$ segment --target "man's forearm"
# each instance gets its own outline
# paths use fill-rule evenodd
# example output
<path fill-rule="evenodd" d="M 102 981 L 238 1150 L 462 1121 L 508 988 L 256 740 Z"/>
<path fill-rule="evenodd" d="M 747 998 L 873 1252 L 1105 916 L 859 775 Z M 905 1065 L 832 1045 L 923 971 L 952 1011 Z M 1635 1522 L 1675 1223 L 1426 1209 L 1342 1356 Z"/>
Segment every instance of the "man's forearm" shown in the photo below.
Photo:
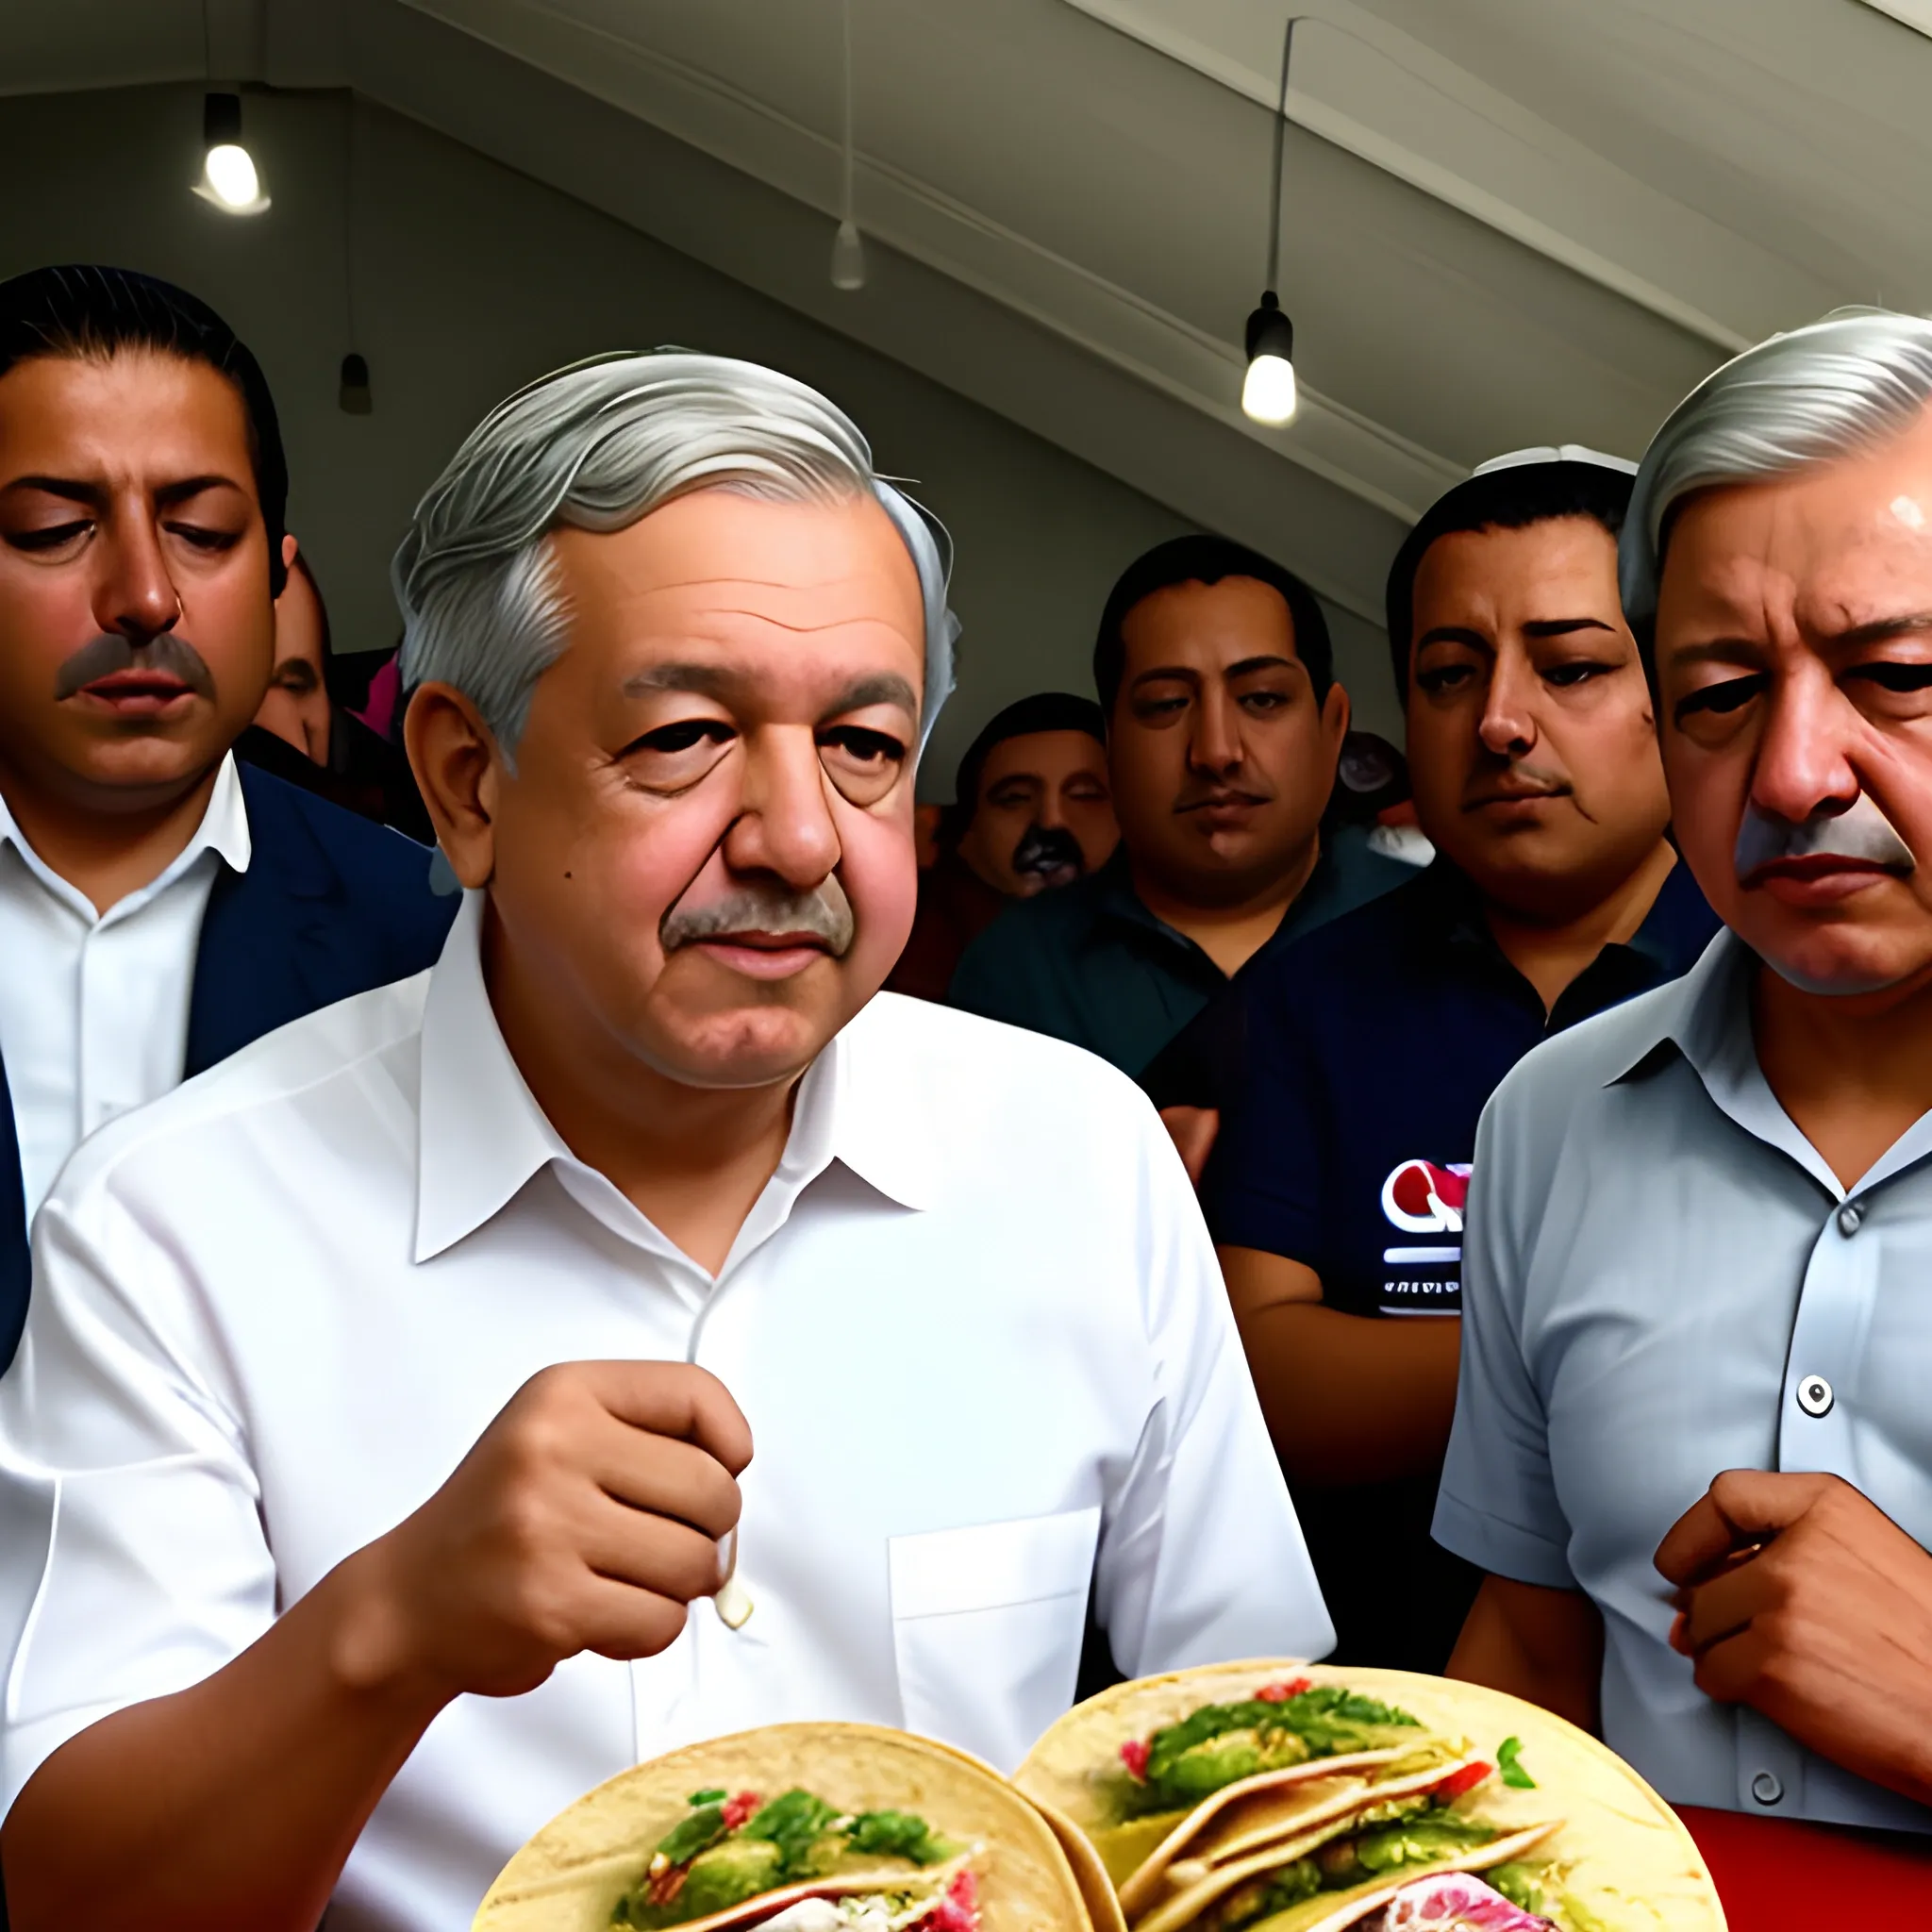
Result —
<path fill-rule="evenodd" d="M 380 1649 L 379 1632 L 365 1632 L 371 1550 L 342 1564 L 232 1663 L 190 1690 L 131 1707 L 90 1727 L 51 1756 L 21 1792 L 0 1835 L 8 1907 L 14 1932 L 122 1924 L 154 1932 L 313 1932 L 362 1824 L 447 1695 L 369 1666 Z"/>
<path fill-rule="evenodd" d="M 1353 1316 L 1313 1302 L 1286 1302 L 1257 1309 L 1239 1323 L 1256 1388 L 1276 1450 L 1291 1481 L 1313 1487 L 1343 1486 L 1418 1474 L 1441 1463 L 1454 1415 L 1460 1324 L 1453 1319 L 1383 1320 Z"/>
<path fill-rule="evenodd" d="M 1600 1687 L 1604 1644 L 1603 1620 L 1592 1602 L 1580 1591 L 1535 1586 L 1492 1575 L 1487 1577 L 1469 1613 L 1445 1674 L 1501 1690 L 1554 1711 L 1592 1733 L 1600 1731 Z"/>

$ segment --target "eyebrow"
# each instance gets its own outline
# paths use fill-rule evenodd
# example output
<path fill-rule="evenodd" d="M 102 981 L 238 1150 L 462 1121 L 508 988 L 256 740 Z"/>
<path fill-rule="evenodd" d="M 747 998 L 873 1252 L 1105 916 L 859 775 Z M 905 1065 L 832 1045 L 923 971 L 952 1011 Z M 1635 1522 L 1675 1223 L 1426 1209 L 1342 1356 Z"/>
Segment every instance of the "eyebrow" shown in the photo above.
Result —
<path fill-rule="evenodd" d="M 1922 612 L 1878 619 L 1854 626 L 1830 638 L 1827 642 L 1838 648 L 1852 649 L 1915 633 L 1932 632 L 1932 612 Z"/>
<path fill-rule="evenodd" d="M 1524 621 L 1521 627 L 1523 635 L 1531 640 L 1552 639 L 1589 630 L 1615 635 L 1614 626 L 1591 616 Z M 1476 631 L 1463 626 L 1441 625 L 1433 627 L 1419 639 L 1415 647 L 1418 652 L 1432 642 L 1453 642 L 1486 651 L 1494 649 L 1491 641 Z"/>
<path fill-rule="evenodd" d="M 898 674 L 867 675 L 849 683 L 827 709 L 826 716 L 879 705 L 896 705 L 916 717 L 919 709 L 918 699 L 908 680 Z"/>
<path fill-rule="evenodd" d="M 1486 652 L 1493 649 L 1491 641 L 1473 629 L 1453 625 L 1440 625 L 1432 627 L 1418 639 L 1414 648 L 1418 654 L 1432 642 L 1457 643 Z"/>
<path fill-rule="evenodd" d="M 708 696 L 721 703 L 743 688 L 745 680 L 740 673 L 714 665 L 687 661 L 670 661 L 638 673 L 625 679 L 622 689 L 628 697 L 665 691 L 686 692 Z M 908 680 L 900 675 L 888 673 L 863 675 L 848 683 L 823 713 L 827 717 L 881 704 L 896 705 L 917 717 L 919 701 Z"/>
<path fill-rule="evenodd" d="M 741 681 L 735 675 L 715 666 L 692 662 L 674 661 L 659 664 L 626 677 L 622 688 L 625 695 L 639 696 L 663 691 L 687 692 L 720 698 L 736 688 Z"/>
<path fill-rule="evenodd" d="M 1531 639 L 1555 638 L 1585 630 L 1595 630 L 1614 635 L 1614 626 L 1591 617 L 1577 617 L 1525 621 L 1522 626 L 1523 634 Z"/>
<path fill-rule="evenodd" d="M 1892 615 L 1857 625 L 1824 639 L 1824 647 L 1833 651 L 1851 651 L 1900 638 L 1919 634 L 1932 634 L 1932 611 Z M 1721 637 L 1683 647 L 1671 653 L 1670 661 L 1674 664 L 1718 664 L 1760 669 L 1771 651 L 1763 641 L 1739 637 Z"/>
<path fill-rule="evenodd" d="M 95 508 L 107 503 L 111 492 L 95 483 L 49 475 L 30 475 L 11 479 L 5 487 L 6 493 L 33 491 Z M 155 493 L 157 503 L 165 508 L 174 507 L 217 487 L 241 491 L 242 487 L 230 477 L 211 474 L 183 479 L 163 485 Z"/>
<path fill-rule="evenodd" d="M 1265 654 L 1242 659 L 1228 667 L 1222 675 L 1230 679 L 1274 670 L 1291 670 L 1299 665 L 1300 659 L 1276 654 Z M 1184 666 L 1157 666 L 1137 674 L 1131 682 L 1132 687 L 1161 679 L 1172 679 L 1198 681 L 1201 675 L 1195 668 Z"/>
<path fill-rule="evenodd" d="M 1768 645 L 1742 638 L 1721 637 L 1674 650 L 1668 655 L 1672 665 L 1718 664 L 1748 669 L 1761 669 L 1769 653 Z"/>

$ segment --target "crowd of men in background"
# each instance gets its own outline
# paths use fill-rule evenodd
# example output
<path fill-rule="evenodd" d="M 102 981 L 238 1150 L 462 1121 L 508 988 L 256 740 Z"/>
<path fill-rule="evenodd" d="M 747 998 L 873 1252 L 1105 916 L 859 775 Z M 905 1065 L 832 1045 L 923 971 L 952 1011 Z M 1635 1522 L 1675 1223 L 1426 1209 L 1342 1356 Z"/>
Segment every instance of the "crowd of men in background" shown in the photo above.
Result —
<path fill-rule="evenodd" d="M 1859 1684 L 1857 1641 L 1927 1599 L 1932 1496 L 1913 1393 L 1883 1386 L 1862 1337 L 1924 1338 L 1878 1290 L 1924 1242 L 1920 988 L 1932 964 L 1924 697 L 1932 604 L 1932 326 L 1890 317 L 1840 320 L 1764 345 L 1685 403 L 1642 467 L 1568 444 L 1491 461 L 1428 508 L 1392 561 L 1386 615 L 1407 752 L 1355 732 L 1319 601 L 1290 571 L 1223 537 L 1183 536 L 1130 562 L 1096 618 L 1092 696 L 1047 691 L 1005 707 L 974 738 L 927 840 L 891 990 L 1084 1048 L 1139 1084 L 1160 1113 L 1216 1247 L 1228 1309 L 1346 1661 L 1473 1675 L 1535 1695 L 1607 1733 L 1667 1788 L 1700 1802 L 1924 1828 L 1932 1785 L 1907 1741 L 1932 1674 Z M 191 295 L 120 271 L 60 270 L 0 286 L 0 1272 L 9 1352 L 29 1306 L 28 1222 L 84 1138 L 292 1020 L 424 971 L 445 950 L 458 876 L 432 883 L 428 841 L 480 891 L 511 749 L 529 697 L 440 703 L 404 752 L 399 669 L 337 658 L 319 581 L 284 519 L 288 483 L 266 381 L 232 331 Z M 843 958 L 853 917 L 808 900 L 807 857 L 729 854 L 727 867 L 782 875 L 814 943 Z M 858 804 L 892 734 L 875 722 L 829 733 L 830 783 Z M 731 740 L 726 721 L 698 717 L 637 740 L 680 773 Z M 1744 1266 L 1681 1227 L 1690 1196 L 1718 1184 Z M 928 729 L 938 691 L 878 672 L 859 688 Z M 1824 1609 L 1813 1580 L 1831 1535 L 1861 1579 Z M 711 693 L 710 673 L 672 665 L 624 689 Z M 934 585 L 921 575 L 928 685 L 941 677 Z M 1854 372 L 1836 408 L 1816 402 L 1816 358 Z M 1766 1621 L 1799 1590 L 1825 1638 Z M 266 541 L 250 570 L 214 574 L 258 522 Z M 1618 1243 L 1642 1232 L 1651 1273 L 1635 1285 Z M 1481 1251 L 1464 1302 L 1465 1218 Z M 726 1267 L 743 1205 L 705 1266 Z M 92 544 L 109 563 L 63 574 Z"/>

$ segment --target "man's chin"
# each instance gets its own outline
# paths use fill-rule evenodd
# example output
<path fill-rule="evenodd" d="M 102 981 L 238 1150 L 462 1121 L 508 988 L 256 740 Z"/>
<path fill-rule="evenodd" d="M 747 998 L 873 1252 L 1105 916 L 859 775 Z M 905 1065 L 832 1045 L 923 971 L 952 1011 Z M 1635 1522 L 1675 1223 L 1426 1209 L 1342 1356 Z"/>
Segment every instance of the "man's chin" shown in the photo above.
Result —
<path fill-rule="evenodd" d="M 85 720 L 81 729 L 62 729 L 45 741 L 49 751 L 77 777 L 102 787 L 135 787 L 163 785 L 203 773 L 219 760 L 242 727 L 225 731 L 206 706 L 199 703 L 178 719 L 99 718 Z M 61 718 L 62 725 L 81 722 Z"/>
<path fill-rule="evenodd" d="M 819 951 L 802 970 L 768 976 L 738 973 L 714 948 L 691 946 L 674 954 L 660 988 L 647 1057 L 671 1077 L 694 1088 L 723 1090 L 760 1088 L 796 1078 L 877 988 L 861 985 L 849 958 L 841 962 Z"/>
<path fill-rule="evenodd" d="M 1793 934 L 1777 930 L 1740 934 L 1764 963 L 1791 988 L 1810 995 L 1834 999 L 1869 1000 L 1881 1007 L 1915 993 L 1932 980 L 1932 924 L 1924 931 L 1910 933 L 1862 931 L 1847 926 Z"/>

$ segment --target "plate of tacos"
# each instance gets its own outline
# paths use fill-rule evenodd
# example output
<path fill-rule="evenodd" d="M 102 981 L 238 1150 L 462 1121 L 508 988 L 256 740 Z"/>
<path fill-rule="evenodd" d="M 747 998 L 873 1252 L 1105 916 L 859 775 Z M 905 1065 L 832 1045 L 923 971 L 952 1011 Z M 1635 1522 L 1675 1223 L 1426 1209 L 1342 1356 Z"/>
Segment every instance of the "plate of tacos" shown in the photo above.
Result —
<path fill-rule="evenodd" d="M 1085 1836 L 1112 1885 L 1130 1932 L 1724 1932 L 1724 1912 L 1696 1846 L 1668 1806 L 1604 1744 L 1553 1714 L 1485 1687 L 1403 1673 L 1264 1660 L 1186 1671 L 1118 1686 L 1074 1708 L 1043 1736 L 1013 1778 L 1018 1788 Z"/>
<path fill-rule="evenodd" d="M 779 1724 L 692 1745 L 618 1774 L 552 1820 L 508 1864 L 477 1910 L 473 1932 L 1093 1932 L 1075 1858 L 1071 1860 L 1043 1813 L 987 1766 L 943 1746 L 879 1726 L 828 1723 Z"/>

